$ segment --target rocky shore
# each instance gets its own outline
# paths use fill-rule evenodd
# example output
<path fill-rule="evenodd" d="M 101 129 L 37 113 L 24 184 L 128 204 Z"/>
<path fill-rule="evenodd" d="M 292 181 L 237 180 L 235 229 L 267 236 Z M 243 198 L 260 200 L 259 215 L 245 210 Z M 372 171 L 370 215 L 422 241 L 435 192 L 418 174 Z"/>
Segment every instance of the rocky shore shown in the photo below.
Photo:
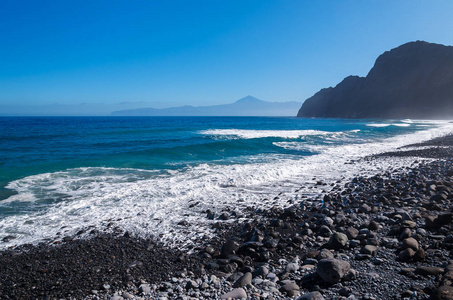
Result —
<path fill-rule="evenodd" d="M 344 185 L 337 182 L 318 182 L 319 185 L 331 185 L 331 191 L 322 195 L 320 199 L 303 198 L 292 206 L 284 209 L 278 207 L 263 211 L 254 209 L 244 213 L 249 216 L 246 222 L 225 222 L 220 218 L 214 225 L 218 233 L 216 237 L 187 253 L 168 248 L 154 241 L 134 237 L 127 233 L 108 234 L 91 229 L 86 232 L 91 238 L 68 237 L 58 244 L 25 245 L 0 252 L 0 299 L 242 299 L 453 299 L 453 215 L 452 211 L 453 191 L 453 136 L 447 136 L 395 152 L 366 158 L 365 162 L 391 157 L 417 156 L 418 160 L 414 165 L 403 168 L 393 169 L 371 176 L 359 175 Z"/>

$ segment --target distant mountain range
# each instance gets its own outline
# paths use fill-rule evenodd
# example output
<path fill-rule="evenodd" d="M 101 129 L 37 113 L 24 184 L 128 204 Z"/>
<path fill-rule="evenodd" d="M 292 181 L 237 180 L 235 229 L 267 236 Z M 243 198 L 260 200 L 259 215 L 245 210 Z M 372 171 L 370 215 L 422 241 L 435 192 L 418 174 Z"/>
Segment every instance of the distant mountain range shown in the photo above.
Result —
<path fill-rule="evenodd" d="M 351 118 L 414 118 L 423 119 L 428 118 L 432 119 L 436 118 L 443 119 L 453 117 L 453 47 L 419 41 L 404 44 L 394 49 L 387 51 L 378 57 L 373 67 L 366 77 L 352 76 L 347 77 L 336 86 L 321 90 L 304 102 L 298 113 L 298 117 Z"/>
<path fill-rule="evenodd" d="M 207 106 L 184 106 L 160 109 L 150 108 L 145 108 L 125 110 L 115 111 L 111 114 L 114 116 L 295 116 L 300 106 L 300 102 L 269 102 L 261 100 L 251 96 L 247 96 L 230 104 Z"/>

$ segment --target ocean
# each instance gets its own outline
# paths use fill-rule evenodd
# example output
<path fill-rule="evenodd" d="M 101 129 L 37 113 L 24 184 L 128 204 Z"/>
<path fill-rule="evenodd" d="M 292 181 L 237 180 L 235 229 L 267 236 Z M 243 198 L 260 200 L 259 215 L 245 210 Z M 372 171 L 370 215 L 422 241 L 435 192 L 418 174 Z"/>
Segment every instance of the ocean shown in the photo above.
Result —
<path fill-rule="evenodd" d="M 447 121 L 312 119 L 265 117 L 1 117 L 0 122 L 0 249 L 27 243 L 51 242 L 87 229 L 110 230 L 115 227 L 141 237 L 154 237 L 171 246 L 192 247 L 199 239 L 214 236 L 212 225 L 217 219 L 208 218 L 206 211 L 235 215 L 234 219 L 245 219 L 244 209 L 264 209 L 276 206 L 286 207 L 298 201 L 322 201 L 321 195 L 337 184 L 342 184 L 357 174 L 371 174 L 389 169 L 411 166 L 415 159 L 360 160 L 367 156 L 397 149 L 402 146 L 424 141 L 453 132 L 453 125 Z"/>

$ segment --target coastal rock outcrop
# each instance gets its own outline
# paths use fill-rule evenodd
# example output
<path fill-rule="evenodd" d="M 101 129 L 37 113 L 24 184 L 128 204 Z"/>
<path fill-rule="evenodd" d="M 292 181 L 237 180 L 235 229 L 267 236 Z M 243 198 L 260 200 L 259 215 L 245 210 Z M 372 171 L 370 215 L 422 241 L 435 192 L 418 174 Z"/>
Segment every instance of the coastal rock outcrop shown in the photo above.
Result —
<path fill-rule="evenodd" d="M 387 51 L 378 57 L 373 67 L 366 77 L 352 76 L 347 77 L 336 86 L 323 89 L 304 102 L 298 113 L 297 117 L 354 118 L 448 118 L 453 116 L 453 46 L 447 46 L 419 41 L 404 44 L 394 49 Z"/>

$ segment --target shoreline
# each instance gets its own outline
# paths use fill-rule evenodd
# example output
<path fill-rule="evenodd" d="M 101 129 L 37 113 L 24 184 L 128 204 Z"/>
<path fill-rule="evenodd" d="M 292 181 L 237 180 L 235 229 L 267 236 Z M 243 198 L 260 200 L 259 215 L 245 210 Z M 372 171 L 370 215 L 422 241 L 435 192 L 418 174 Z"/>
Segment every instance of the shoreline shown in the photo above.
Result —
<path fill-rule="evenodd" d="M 216 222 L 218 235 L 203 246 L 193 249 L 193 255 L 168 248 L 151 240 L 132 237 L 127 233 L 109 234 L 94 231 L 90 239 L 65 238 L 61 244 L 53 245 L 21 246 L 15 249 L 0 251 L 0 297 L 6 299 L 46 299 L 63 298 L 86 299 L 125 299 L 137 296 L 152 299 L 158 297 L 170 299 L 214 299 L 231 292 L 253 299 L 297 299 L 297 295 L 319 292 L 326 299 L 384 299 L 398 298 L 427 299 L 438 292 L 441 282 L 444 290 L 453 293 L 453 288 L 446 281 L 449 277 L 451 253 L 451 217 L 446 216 L 446 224 L 431 226 L 438 219 L 436 215 L 449 213 L 453 187 L 449 173 L 453 151 L 453 136 L 446 136 L 423 143 L 404 147 L 401 151 L 381 154 L 367 159 L 379 159 L 385 156 L 395 157 L 414 156 L 435 160 L 419 163 L 418 167 L 385 172 L 371 176 L 358 176 L 344 186 L 336 186 L 324 196 L 324 206 L 307 198 L 289 208 L 247 212 L 249 222 L 239 223 Z M 316 272 L 318 263 L 325 256 L 348 262 L 351 271 L 345 272 L 339 282 L 327 282 Z M 402 252 L 409 253 L 409 260 L 404 259 Z M 406 246 L 408 237 L 414 245 Z M 422 149 L 404 149 L 410 147 L 426 147 Z M 420 266 L 427 266 L 432 269 L 426 270 Z"/>

